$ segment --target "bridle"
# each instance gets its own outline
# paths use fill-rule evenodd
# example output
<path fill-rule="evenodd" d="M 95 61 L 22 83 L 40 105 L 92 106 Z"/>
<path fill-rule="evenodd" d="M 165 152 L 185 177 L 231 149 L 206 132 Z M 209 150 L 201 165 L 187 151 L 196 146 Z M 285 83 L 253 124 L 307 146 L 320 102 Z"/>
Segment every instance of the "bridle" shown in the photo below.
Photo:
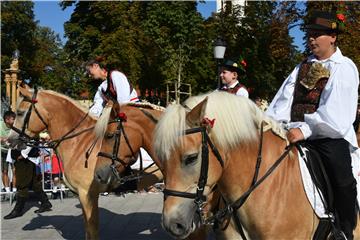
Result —
<path fill-rule="evenodd" d="M 59 146 L 62 141 L 73 138 L 84 133 L 94 129 L 94 127 L 87 128 L 80 131 L 74 133 L 74 132 L 88 116 L 90 112 L 87 112 L 73 128 L 68 131 L 68 132 L 58 139 L 53 140 L 47 142 L 41 146 L 39 140 L 36 138 L 32 137 L 25 133 L 26 129 L 29 127 L 29 123 L 32 111 L 33 109 L 37 116 L 41 121 L 47 129 L 48 125 L 41 114 L 35 104 L 38 103 L 37 97 L 38 89 L 34 87 L 34 92 L 31 98 L 26 97 L 28 96 L 23 96 L 23 101 L 32 103 L 31 104 L 25 116 L 21 130 L 13 126 L 10 128 L 20 135 L 18 138 L 21 142 L 24 142 L 28 146 L 36 147 L 41 148 L 51 148 L 55 149 Z"/>
<path fill-rule="evenodd" d="M 117 123 L 117 129 L 112 133 L 107 135 L 108 138 L 115 138 L 113 148 L 111 153 L 103 152 L 99 152 L 98 156 L 110 159 L 111 161 L 110 167 L 113 175 L 114 175 L 118 183 L 119 184 L 123 184 L 129 181 L 133 180 L 137 180 L 143 177 L 143 175 L 150 175 L 159 169 L 153 171 L 148 173 L 144 172 L 155 164 L 154 162 L 148 166 L 144 170 L 143 165 L 143 161 L 142 157 L 141 152 L 139 152 L 140 162 L 140 170 L 138 173 L 134 173 L 130 166 L 131 166 L 133 162 L 126 163 L 126 162 L 118 157 L 119 149 L 120 149 L 121 137 L 122 136 L 124 137 L 126 144 L 130 151 L 133 159 L 136 159 L 136 155 L 135 152 L 131 146 L 129 138 L 124 128 L 123 123 L 127 121 L 127 116 L 122 112 L 118 112 L 117 116 L 113 122 Z M 127 176 L 121 176 L 117 168 L 119 166 L 116 162 L 120 163 L 123 167 L 123 168 L 128 170 L 131 174 Z M 154 123 L 156 124 L 158 121 L 152 114 L 142 109 L 139 110 Z"/>
<path fill-rule="evenodd" d="M 201 132 L 202 145 L 201 150 L 201 166 L 199 179 L 198 181 L 196 193 L 192 193 L 179 191 L 165 188 L 163 191 L 165 200 L 167 196 L 173 196 L 193 199 L 197 206 L 200 213 L 201 213 L 206 202 L 206 197 L 204 194 L 205 187 L 207 183 L 208 176 L 209 158 L 209 151 L 208 146 L 209 146 L 219 162 L 222 167 L 224 167 L 224 162 L 219 152 L 215 146 L 212 142 L 208 134 L 206 125 L 201 127 L 199 127 L 185 130 L 183 135 L 187 135 Z"/>
<path fill-rule="evenodd" d="M 185 130 L 183 135 L 186 135 L 200 132 L 202 136 L 201 165 L 199 180 L 198 181 L 196 193 L 183 192 L 165 188 L 163 191 L 165 200 L 167 196 L 172 196 L 193 199 L 197 207 L 197 211 L 200 216 L 200 220 L 201 224 L 212 225 L 216 223 L 222 222 L 226 219 L 232 216 L 234 219 L 235 223 L 242 238 L 245 240 L 247 239 L 244 232 L 239 216 L 237 215 L 237 211 L 245 202 L 251 193 L 275 170 L 286 156 L 288 155 L 294 145 L 292 144 L 287 146 L 282 154 L 259 180 L 258 177 L 260 167 L 262 160 L 263 130 L 263 122 L 261 122 L 260 129 L 260 137 L 257 160 L 252 182 L 248 190 L 241 195 L 234 203 L 226 203 L 226 206 L 210 217 L 206 218 L 203 212 L 203 208 L 206 203 L 206 196 L 203 194 L 205 186 L 207 182 L 209 162 L 209 155 L 208 144 L 222 167 L 224 167 L 224 163 L 219 152 L 216 147 L 212 142 L 207 132 L 207 127 L 199 127 Z"/>
<path fill-rule="evenodd" d="M 29 125 L 29 121 L 33 108 L 36 114 L 44 125 L 45 125 L 46 128 L 48 128 L 48 126 L 44 119 L 41 115 L 36 107 L 37 99 L 36 99 L 38 91 L 37 87 L 36 89 L 35 87 L 33 95 L 31 99 L 25 96 L 23 96 L 23 101 L 28 102 L 31 104 L 25 116 L 21 130 L 13 126 L 11 127 L 12 129 L 13 130 L 19 134 L 19 139 L 24 142 L 27 141 L 35 140 L 35 138 L 31 137 L 27 134 L 25 132 Z"/>

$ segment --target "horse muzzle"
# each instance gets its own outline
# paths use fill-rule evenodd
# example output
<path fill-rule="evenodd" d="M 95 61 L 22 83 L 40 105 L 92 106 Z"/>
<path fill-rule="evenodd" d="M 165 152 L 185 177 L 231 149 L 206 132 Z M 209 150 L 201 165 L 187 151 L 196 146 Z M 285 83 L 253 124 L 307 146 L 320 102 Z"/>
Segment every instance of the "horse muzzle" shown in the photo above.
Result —
<path fill-rule="evenodd" d="M 200 217 L 196 210 L 193 200 L 186 200 L 186 202 L 179 205 L 177 210 L 166 213 L 166 211 L 163 211 L 162 221 L 162 225 L 165 230 L 171 235 L 175 238 L 180 239 L 184 239 L 197 229 L 200 225 Z"/>
<path fill-rule="evenodd" d="M 96 170 L 95 175 L 95 179 L 98 183 L 107 185 L 110 188 L 115 188 L 120 185 L 120 176 L 115 172 L 113 171 L 118 171 L 111 166 L 109 164 L 108 166 L 104 166 Z"/>

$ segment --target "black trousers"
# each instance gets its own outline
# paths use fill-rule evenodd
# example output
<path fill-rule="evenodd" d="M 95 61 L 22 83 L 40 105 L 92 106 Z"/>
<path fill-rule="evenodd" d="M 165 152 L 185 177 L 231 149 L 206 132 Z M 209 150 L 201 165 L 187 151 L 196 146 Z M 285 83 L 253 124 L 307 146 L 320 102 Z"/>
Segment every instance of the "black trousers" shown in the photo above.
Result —
<path fill-rule="evenodd" d="M 352 231 L 356 226 L 356 198 L 357 194 L 356 187 L 356 181 L 352 173 L 351 158 L 349 147 L 349 143 L 344 139 L 336 139 L 324 138 L 326 139 L 309 140 L 307 143 L 317 150 L 319 154 L 331 183 L 334 193 L 334 205 L 338 218 L 338 222 L 342 231 L 344 232 L 348 239 L 353 239 Z"/>
<path fill-rule="evenodd" d="M 16 160 L 15 162 L 15 166 L 16 170 L 15 173 L 17 181 L 16 182 L 17 191 L 17 195 L 24 198 L 28 198 L 29 194 L 29 188 L 31 187 L 36 194 L 41 194 L 44 192 L 42 188 L 41 176 L 37 176 L 36 173 L 36 167 L 34 163 L 27 159 L 23 159 L 21 160 Z"/>

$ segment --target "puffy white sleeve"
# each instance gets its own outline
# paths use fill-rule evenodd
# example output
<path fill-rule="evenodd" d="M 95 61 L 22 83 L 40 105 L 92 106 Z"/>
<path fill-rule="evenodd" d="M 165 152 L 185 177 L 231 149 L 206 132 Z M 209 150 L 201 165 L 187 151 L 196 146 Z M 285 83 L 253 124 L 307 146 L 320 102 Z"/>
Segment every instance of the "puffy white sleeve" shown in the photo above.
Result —
<path fill-rule="evenodd" d="M 120 103 L 129 102 L 131 98 L 130 95 L 130 85 L 126 76 L 122 73 L 118 71 L 114 71 L 111 73 L 111 77 L 113 82 L 114 88 L 117 94 L 117 101 Z"/>
<path fill-rule="evenodd" d="M 241 89 L 240 87 L 236 93 L 237 96 L 243 96 L 247 98 L 249 97 L 249 94 L 247 90 L 243 87 L 241 87 Z"/>
<path fill-rule="evenodd" d="M 305 114 L 304 119 L 312 131 L 312 134 L 310 138 L 320 138 L 324 137 L 337 138 L 345 138 L 349 131 L 353 131 L 352 125 L 355 120 L 358 98 L 358 92 L 359 78 L 358 72 L 354 64 L 348 59 L 341 63 L 337 63 L 330 74 L 330 78 L 321 95 L 318 110 L 311 114 Z"/>
<path fill-rule="evenodd" d="M 89 110 L 90 114 L 94 116 L 99 117 L 101 114 L 104 107 L 104 100 L 102 96 L 103 83 L 98 87 L 98 89 L 94 97 L 93 104 Z M 107 81 L 102 82 L 104 83 L 105 82 Z"/>
<path fill-rule="evenodd" d="M 280 122 L 284 122 L 288 123 L 290 121 L 291 115 L 291 108 L 293 100 L 293 96 L 295 85 L 296 80 L 300 65 L 301 64 L 297 65 L 293 71 L 287 78 L 283 83 L 268 108 L 266 112 L 267 115 L 271 117 Z"/>

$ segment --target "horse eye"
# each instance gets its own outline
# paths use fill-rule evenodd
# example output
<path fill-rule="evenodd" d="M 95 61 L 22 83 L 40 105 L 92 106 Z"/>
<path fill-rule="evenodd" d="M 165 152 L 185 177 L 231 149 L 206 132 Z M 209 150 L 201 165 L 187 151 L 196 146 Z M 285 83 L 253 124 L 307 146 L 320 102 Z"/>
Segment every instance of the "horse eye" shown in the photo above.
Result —
<path fill-rule="evenodd" d="M 114 134 L 112 133 L 107 133 L 106 136 L 106 138 L 110 138 L 108 139 L 113 138 Z"/>
<path fill-rule="evenodd" d="M 184 157 L 185 166 L 186 165 L 188 165 L 193 163 L 197 160 L 198 156 L 198 153 L 193 153 L 195 154 L 191 154 Z"/>
<path fill-rule="evenodd" d="M 24 115 L 24 111 L 17 111 L 16 115 L 19 116 L 23 116 Z"/>

